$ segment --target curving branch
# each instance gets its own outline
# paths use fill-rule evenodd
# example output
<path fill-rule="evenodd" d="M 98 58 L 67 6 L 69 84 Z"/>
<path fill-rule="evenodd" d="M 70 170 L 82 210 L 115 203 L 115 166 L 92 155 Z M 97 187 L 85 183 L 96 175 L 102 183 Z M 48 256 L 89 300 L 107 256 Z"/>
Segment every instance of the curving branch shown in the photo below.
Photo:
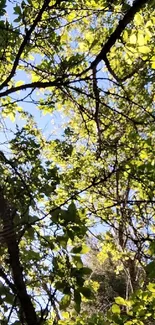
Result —
<path fill-rule="evenodd" d="M 17 68 L 19 63 L 19 61 L 23 52 L 24 51 L 27 44 L 30 39 L 31 36 L 37 25 L 41 20 L 43 14 L 48 7 L 50 0 L 44 0 L 42 7 L 39 12 L 29 30 L 28 29 L 23 40 L 20 46 L 17 54 L 11 71 L 9 75 L 6 79 L 0 86 L 0 90 L 1 90 L 5 87 L 8 86 L 9 81 L 12 79 L 15 74 Z M 51 9 L 56 7 L 57 5 L 61 3 L 62 0 L 57 0 L 54 5 L 50 7 Z"/>
<path fill-rule="evenodd" d="M 103 46 L 100 52 L 88 68 L 77 75 L 76 77 L 80 77 L 85 74 L 92 69 L 93 71 L 102 60 L 104 61 L 108 68 L 110 73 L 112 73 L 116 80 L 118 79 L 116 75 L 111 69 L 107 57 L 107 55 L 112 47 L 115 43 L 120 37 L 125 28 L 133 19 L 135 14 L 146 4 L 151 0 L 136 0 L 133 5 L 119 22 L 115 30 L 111 35 Z M 17 54 L 11 71 L 9 75 L 6 79 L 0 86 L 0 91 L 9 84 L 8 83 L 14 76 L 19 63 L 20 58 L 30 37 L 38 23 L 41 19 L 43 13 L 49 5 L 50 0 L 44 0 L 44 4 L 38 14 L 29 30 L 26 33 L 22 43 L 21 44 L 19 50 Z M 50 87 L 57 86 L 63 82 L 64 85 L 68 85 L 70 83 L 66 76 L 64 77 L 59 77 L 53 81 L 45 82 L 37 81 L 39 82 L 34 82 L 15 87 L 12 87 L 0 93 L 0 98 L 16 92 L 20 90 L 33 89 L 37 88 L 41 88 L 45 89 Z M 49 9 L 54 8 L 61 3 L 62 0 L 57 0 L 54 5 Z M 131 76 L 129 75 L 120 81 L 124 81 Z M 134 71 L 132 75 L 136 72 Z"/>
<path fill-rule="evenodd" d="M 133 19 L 135 15 L 143 6 L 147 4 L 150 0 L 138 0 L 134 1 L 133 5 L 126 13 L 123 18 L 123 19 L 120 20 L 115 30 L 110 36 L 107 41 L 103 46 L 100 52 L 96 57 L 95 59 L 91 64 L 90 68 L 92 69 L 99 64 L 102 60 L 104 61 L 107 54 L 115 43 L 120 37 L 122 33 L 126 27 Z"/>
<path fill-rule="evenodd" d="M 26 321 L 28 325 L 35 325 L 39 324 L 37 315 L 36 313 L 30 297 L 27 292 L 25 283 L 23 277 L 22 267 L 20 262 L 19 253 L 19 248 L 17 243 L 16 236 L 14 229 L 12 217 L 11 212 L 12 214 L 11 208 L 9 204 L 4 196 L 3 190 L 4 189 L 0 188 L 0 219 L 2 220 L 3 224 L 3 229 L 5 230 L 9 230 L 9 236 L 5 236 L 5 242 L 8 250 L 10 265 L 11 266 L 14 283 L 14 286 L 11 286 L 14 291 L 14 293 L 16 289 L 18 299 L 19 299 L 21 306 L 24 312 Z"/>

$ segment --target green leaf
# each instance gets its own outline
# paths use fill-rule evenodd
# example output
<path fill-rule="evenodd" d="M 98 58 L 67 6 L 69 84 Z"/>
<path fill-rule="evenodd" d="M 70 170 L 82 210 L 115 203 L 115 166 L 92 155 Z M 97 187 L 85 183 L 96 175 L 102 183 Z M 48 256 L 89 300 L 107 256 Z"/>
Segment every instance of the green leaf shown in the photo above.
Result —
<path fill-rule="evenodd" d="M 124 298 L 120 297 L 116 297 L 115 300 L 116 304 L 120 305 L 118 304 L 126 306 L 127 304 L 126 300 Z"/>
<path fill-rule="evenodd" d="M 93 272 L 92 271 L 90 268 L 86 267 L 83 267 L 81 268 L 80 269 L 80 273 L 83 275 L 89 275 Z"/>
<path fill-rule="evenodd" d="M 149 278 L 155 278 L 155 261 L 153 261 L 149 263 L 146 267 L 146 271 Z"/>
<path fill-rule="evenodd" d="M 112 312 L 115 314 L 120 314 L 120 308 L 117 304 L 113 304 L 112 307 Z"/>
<path fill-rule="evenodd" d="M 150 47 L 146 46 L 139 46 L 139 52 L 143 54 L 146 54 L 150 53 L 151 50 Z"/>
<path fill-rule="evenodd" d="M 21 7 L 18 5 L 17 4 L 14 8 L 14 13 L 18 15 L 21 15 Z"/>
<path fill-rule="evenodd" d="M 28 223 L 31 224 L 35 224 L 35 222 L 39 221 L 39 217 L 34 215 L 30 216 L 32 215 L 28 215 Z"/>
<path fill-rule="evenodd" d="M 20 80 L 15 83 L 15 87 L 16 87 L 20 86 L 24 84 L 24 81 Z"/>
<path fill-rule="evenodd" d="M 152 65 L 151 64 L 152 69 L 155 69 L 155 57 L 154 55 L 151 59 Z"/>
<path fill-rule="evenodd" d="M 51 213 L 51 218 L 53 222 L 57 223 L 59 219 L 60 211 L 59 207 L 58 209 L 57 209 Z"/>
<path fill-rule="evenodd" d="M 11 122 L 15 122 L 15 112 L 8 112 L 7 116 L 10 118 Z"/>
<path fill-rule="evenodd" d="M 70 304 L 71 300 L 71 295 L 68 294 L 64 295 L 65 296 L 61 299 L 60 304 L 60 308 L 61 310 L 65 310 Z"/>
<path fill-rule="evenodd" d="M 74 264 L 75 262 L 76 267 L 78 268 L 82 268 L 83 267 L 83 263 L 80 256 L 72 255 L 72 260 Z"/>
<path fill-rule="evenodd" d="M 69 206 L 68 209 L 68 218 L 70 221 L 74 221 L 76 218 L 76 214 L 77 212 L 76 207 L 73 201 Z"/>
<path fill-rule="evenodd" d="M 81 295 L 78 290 L 74 290 L 74 295 L 75 309 L 78 313 L 80 312 L 81 300 Z"/>
<path fill-rule="evenodd" d="M 82 245 L 82 249 L 80 253 L 83 254 L 85 254 L 89 252 L 90 248 L 86 245 Z"/>
<path fill-rule="evenodd" d="M 71 251 L 71 253 L 76 254 L 77 254 L 81 253 L 82 249 L 82 245 L 81 245 L 77 247 L 73 247 Z"/>
<path fill-rule="evenodd" d="M 147 287 L 150 292 L 155 293 L 155 283 L 149 283 Z"/>
<path fill-rule="evenodd" d="M 73 247 L 71 251 L 71 253 L 78 254 L 85 254 L 89 252 L 89 247 L 86 245 L 81 245 L 77 247 Z"/>
<path fill-rule="evenodd" d="M 65 285 L 66 285 L 66 282 L 61 281 L 63 282 L 59 281 L 56 281 L 58 282 L 55 282 L 55 288 L 59 290 L 63 290 Z"/>
<path fill-rule="evenodd" d="M 134 17 L 134 21 L 137 26 L 142 25 L 144 24 L 143 17 L 140 13 L 137 12 Z"/>
<path fill-rule="evenodd" d="M 14 296 L 12 294 L 8 293 L 6 293 L 5 301 L 9 304 L 12 305 L 14 300 Z"/>
<path fill-rule="evenodd" d="M 65 234 L 64 236 L 57 236 L 57 238 L 56 239 L 63 248 L 66 248 L 68 240 L 68 238 Z"/>
<path fill-rule="evenodd" d="M 132 44 L 136 44 L 137 42 L 137 38 L 135 34 L 132 34 L 129 39 L 129 42 Z"/>
<path fill-rule="evenodd" d="M 83 287 L 79 288 L 79 290 L 83 295 L 85 298 L 90 299 L 92 298 L 93 294 L 91 289 L 87 287 Z"/>
<path fill-rule="evenodd" d="M 151 69 L 155 69 L 155 61 L 153 62 L 151 67 L 153 68 Z"/>

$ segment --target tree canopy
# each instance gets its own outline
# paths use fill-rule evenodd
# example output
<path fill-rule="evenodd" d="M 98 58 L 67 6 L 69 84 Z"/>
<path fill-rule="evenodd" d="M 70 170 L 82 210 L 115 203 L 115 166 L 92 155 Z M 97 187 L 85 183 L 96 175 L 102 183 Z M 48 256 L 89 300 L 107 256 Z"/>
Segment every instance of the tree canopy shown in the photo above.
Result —
<path fill-rule="evenodd" d="M 152 325 L 155 319 L 155 125 L 155 35 L 154 31 L 155 19 L 155 0 L 137 0 L 133 1 L 121 0 L 36 0 L 1 0 L 0 5 L 0 159 L 0 305 L 0 324 L 47 325 Z M 89 238 L 96 237 L 97 247 L 95 262 L 101 271 L 95 271 L 89 251 L 90 247 Z M 98 294 L 101 298 L 99 307 L 91 308 Z M 43 125 L 45 116 L 48 125 Z"/>

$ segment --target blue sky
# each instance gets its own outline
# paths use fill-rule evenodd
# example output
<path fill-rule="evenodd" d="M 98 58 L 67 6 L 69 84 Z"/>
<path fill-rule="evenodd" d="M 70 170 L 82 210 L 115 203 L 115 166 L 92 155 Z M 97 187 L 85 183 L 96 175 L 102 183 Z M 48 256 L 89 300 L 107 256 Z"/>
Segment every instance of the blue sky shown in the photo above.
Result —
<path fill-rule="evenodd" d="M 48 138 L 49 137 L 53 138 L 58 137 L 60 138 L 62 134 L 63 130 L 61 128 L 63 123 L 66 122 L 66 118 L 60 112 L 56 111 L 49 114 L 44 115 L 34 104 L 26 102 L 24 104 L 22 101 L 18 103 L 24 110 L 32 114 L 38 126 L 42 131 L 44 135 Z M 17 16 L 13 14 L 14 10 L 13 11 L 14 4 L 10 2 L 8 2 L 7 9 L 7 13 L 6 18 L 7 16 L 8 20 L 13 22 L 16 17 L 17 19 Z M 15 76 L 14 79 L 17 81 L 21 80 L 28 83 L 32 81 L 31 80 L 29 76 L 25 73 L 21 71 L 20 72 L 18 71 Z M 15 94 L 12 95 L 12 98 L 17 99 L 17 98 L 21 98 L 27 95 L 29 91 L 21 91 L 21 93 Z M 43 93 L 41 93 L 41 96 L 38 95 L 38 91 L 35 91 L 32 96 L 33 96 L 33 100 L 37 100 L 42 97 L 43 97 Z M 16 124 L 12 123 L 9 119 L 6 120 L 8 128 L 13 128 L 14 130 L 15 125 Z M 34 55 L 34 59 L 36 65 L 40 60 L 39 55 Z M 19 118 L 18 115 L 15 123 L 19 125 L 20 126 L 22 126 L 22 122 Z M 99 76 L 102 77 L 106 77 L 105 73 L 101 72 L 99 72 Z M 104 89 L 108 86 L 108 82 L 104 79 Z M 32 100 L 29 98 L 27 98 L 27 102 L 28 101 Z M 100 64 L 99 68 L 101 69 L 102 64 Z"/>
<path fill-rule="evenodd" d="M 42 131 L 43 135 L 50 139 L 59 138 L 61 137 L 63 131 L 62 128 L 62 124 L 66 122 L 66 118 L 62 115 L 62 113 L 55 111 L 50 114 L 45 115 L 38 109 L 36 105 L 35 105 L 30 102 L 25 103 L 21 101 L 19 104 L 24 110 L 32 114 L 38 126 Z M 18 114 L 17 113 L 17 117 L 14 123 L 8 118 L 5 121 L 8 129 L 16 130 L 15 129 L 16 123 L 21 128 L 24 122 L 20 119 Z M 7 150 L 7 144 L 5 145 L 4 143 L 7 139 L 12 137 L 12 133 L 5 135 L 7 134 L 3 132 L 3 134 L 0 134 L 1 141 L 0 142 L 0 150 Z M 22 80 L 26 83 L 31 81 L 29 76 L 25 73 L 21 71 L 16 73 L 15 80 L 16 81 Z M 8 2 L 7 11 L 7 16 L 9 21 L 12 20 L 12 21 L 17 17 L 13 15 L 13 7 L 12 3 Z M 21 93 L 17 93 L 12 95 L 12 99 L 17 99 L 21 98 L 25 96 L 29 93 L 28 90 L 26 91 L 21 91 Z M 33 95 L 33 99 L 37 101 L 39 98 L 43 97 L 43 93 L 39 94 L 39 91 L 35 91 Z M 96 234 L 101 226 L 101 225 L 97 225 L 93 229 Z M 99 72 L 99 76 L 103 77 L 107 77 L 103 71 Z M 104 88 L 105 90 L 108 86 L 108 82 L 104 79 Z M 37 61 L 40 59 L 35 56 L 35 61 Z M 100 64 L 99 69 L 100 67 L 100 70 L 103 65 L 104 64 Z M 27 97 L 27 101 L 31 101 L 31 99 Z"/>
<path fill-rule="evenodd" d="M 23 102 L 22 99 L 24 97 L 29 93 L 28 89 L 27 91 L 23 91 L 16 93 L 11 96 L 12 100 L 21 99 L 21 102 L 19 101 L 18 105 L 22 107 L 26 111 L 33 115 L 34 119 L 37 124 L 39 129 L 41 129 L 43 134 L 46 138 L 51 139 L 60 138 L 62 134 L 62 130 L 61 125 L 66 121 L 62 113 L 56 111 L 46 115 L 39 110 L 36 105 L 31 102 L 31 98 L 28 97 L 26 100 L 28 102 Z M 0 125 L 0 150 L 4 150 L 7 153 L 8 148 L 7 143 L 12 138 L 13 134 L 11 131 L 15 132 L 17 124 L 21 128 L 24 124 L 24 120 L 21 120 L 19 115 L 17 112 L 15 122 L 13 122 L 8 118 L 3 119 L 1 116 Z M 14 19 L 17 18 L 13 13 L 13 8 L 14 4 L 8 1 L 7 8 L 6 19 L 13 22 Z M 16 82 L 20 80 L 24 81 L 26 83 L 31 81 L 29 76 L 25 73 L 21 71 L 18 71 L 15 76 L 14 79 Z M 43 93 L 39 94 L 39 91 L 35 91 L 32 96 L 34 101 L 38 101 L 42 96 L 43 98 Z M 35 54 L 35 64 L 39 59 Z M 9 131 L 5 131 L 6 128 Z"/>
<path fill-rule="evenodd" d="M 50 114 L 43 114 L 34 104 L 30 103 L 23 103 L 22 100 L 19 104 L 24 110 L 32 114 L 33 115 L 38 126 L 43 131 L 44 135 L 48 136 L 54 133 L 53 123 L 58 126 L 59 133 L 61 134 L 60 126 L 60 122 L 62 122 L 63 118 L 61 115 L 55 112 Z M 19 73 L 18 71 L 13 79 L 17 81 L 22 80 L 25 82 L 29 82 L 31 81 L 29 76 L 25 73 L 21 71 Z M 10 1 L 9 3 L 8 1 L 6 19 L 7 17 L 9 21 L 13 21 L 16 17 L 13 13 L 13 6 L 14 6 Z M 27 95 L 29 91 L 24 91 L 19 94 L 13 94 L 12 98 L 21 98 Z M 40 97 L 37 91 L 33 93 L 33 98 L 34 100 L 38 100 L 43 95 L 42 93 Z M 13 123 L 8 119 L 6 120 L 8 128 L 14 128 L 14 123 Z M 21 124 L 22 126 L 22 121 L 20 120 L 18 116 L 15 122 L 19 125 Z M 27 102 L 28 101 L 32 100 L 29 98 L 27 98 Z M 37 58 L 35 55 L 35 62 Z"/>

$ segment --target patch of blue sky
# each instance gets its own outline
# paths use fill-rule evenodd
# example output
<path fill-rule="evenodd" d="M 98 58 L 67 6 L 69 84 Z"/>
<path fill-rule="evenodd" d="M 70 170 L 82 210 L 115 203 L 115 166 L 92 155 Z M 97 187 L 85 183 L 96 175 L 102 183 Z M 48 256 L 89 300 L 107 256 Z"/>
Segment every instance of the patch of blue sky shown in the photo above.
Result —
<path fill-rule="evenodd" d="M 51 109 L 51 112 L 45 114 L 37 107 L 39 102 L 40 98 L 46 99 L 45 94 L 46 91 L 42 92 L 38 90 L 34 90 L 32 94 L 30 90 L 24 90 L 19 92 L 14 93 L 11 97 L 12 102 L 17 101 L 18 105 L 22 107 L 24 111 L 32 115 L 38 127 L 46 138 L 49 139 L 61 138 L 63 132 L 62 125 L 66 120 L 65 116 L 61 113 L 55 110 Z M 16 125 L 21 128 L 25 125 L 25 121 L 20 118 L 20 114 L 16 112 L 15 122 L 11 122 L 10 118 L 5 118 L 5 119 L 1 117 L 0 126 L 0 150 L 9 149 L 7 144 L 12 138 L 16 130 Z M 22 70 L 18 69 L 14 77 L 14 82 L 22 81 L 26 84 L 31 82 L 31 76 Z M 15 26 L 19 25 L 13 21 L 16 17 L 14 14 L 14 3 L 9 1 L 7 4 L 6 16 L 2 18 L 9 20 Z M 34 54 L 34 62 L 35 66 L 41 62 L 42 56 L 38 54 Z"/>

